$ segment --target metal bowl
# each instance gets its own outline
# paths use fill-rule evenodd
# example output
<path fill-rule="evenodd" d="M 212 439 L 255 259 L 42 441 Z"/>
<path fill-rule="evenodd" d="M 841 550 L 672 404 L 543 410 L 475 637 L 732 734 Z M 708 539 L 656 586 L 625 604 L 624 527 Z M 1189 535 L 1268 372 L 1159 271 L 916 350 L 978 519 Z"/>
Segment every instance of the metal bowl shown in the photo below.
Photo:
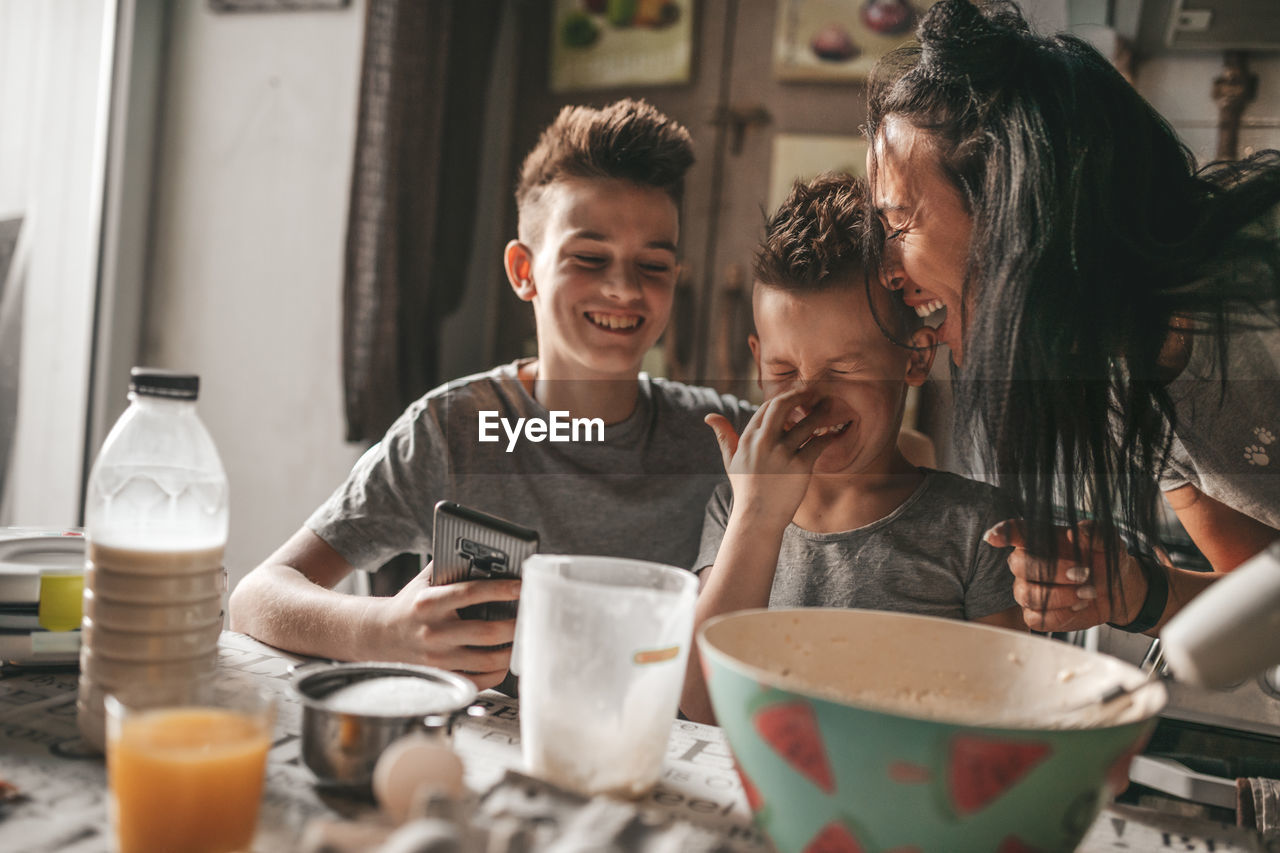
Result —
<path fill-rule="evenodd" d="M 303 706 L 301 734 L 303 760 L 322 786 L 369 791 L 374 767 L 386 746 L 406 734 L 418 731 L 448 737 L 456 719 L 469 711 L 477 697 L 477 688 L 468 680 L 450 672 L 432 667 L 393 663 L 317 663 L 296 668 L 292 687 Z M 338 689 L 367 679 L 402 676 L 425 679 L 445 688 L 446 698 L 423 713 L 352 713 L 336 710 L 325 702 Z"/>

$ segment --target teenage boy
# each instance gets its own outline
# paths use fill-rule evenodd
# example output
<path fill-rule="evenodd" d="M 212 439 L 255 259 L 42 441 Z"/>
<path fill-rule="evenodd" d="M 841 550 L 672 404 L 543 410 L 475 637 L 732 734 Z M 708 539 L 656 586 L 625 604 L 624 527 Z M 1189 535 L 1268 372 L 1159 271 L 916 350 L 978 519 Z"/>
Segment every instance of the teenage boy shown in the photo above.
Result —
<path fill-rule="evenodd" d="M 903 457 L 897 442 L 908 387 L 923 384 L 932 363 L 936 334 L 885 288 L 867 279 L 861 246 L 866 230 L 864 184 L 847 176 L 828 175 L 797 186 L 770 219 L 756 260 L 753 305 L 756 332 L 748 338 L 766 400 L 741 434 L 724 417 L 709 415 L 730 481 L 716 490 L 708 504 L 698 562 L 701 582 L 695 625 L 721 613 L 750 608 L 820 606 L 905 611 L 1023 628 L 1004 552 L 982 542 L 983 532 L 1008 513 L 994 488 L 953 474 L 915 467 Z M 714 719 L 698 661 L 692 660 L 680 709 L 693 720 Z"/>
<path fill-rule="evenodd" d="M 393 598 L 340 595 L 331 588 L 354 569 L 374 570 L 400 552 L 431 554 L 434 504 L 445 498 L 539 530 L 541 551 L 631 556 L 687 567 L 695 560 L 705 502 L 724 475 L 719 453 L 701 421 L 711 413 L 743 426 L 751 410 L 734 398 L 640 374 L 641 359 L 667 326 L 677 272 L 678 212 L 686 173 L 694 158 L 687 130 L 642 101 L 624 100 L 602 109 L 566 107 L 523 162 L 516 192 L 519 237 L 505 247 L 504 268 L 517 297 L 534 305 L 538 355 L 441 386 L 412 404 L 305 525 L 236 587 L 230 602 L 231 627 L 286 650 L 339 659 L 407 661 L 463 672 L 482 689 L 499 684 L 507 673 L 514 621 L 461 620 L 456 611 L 471 604 L 518 599 L 519 581 L 475 581 L 432 587 L 430 564 Z"/>

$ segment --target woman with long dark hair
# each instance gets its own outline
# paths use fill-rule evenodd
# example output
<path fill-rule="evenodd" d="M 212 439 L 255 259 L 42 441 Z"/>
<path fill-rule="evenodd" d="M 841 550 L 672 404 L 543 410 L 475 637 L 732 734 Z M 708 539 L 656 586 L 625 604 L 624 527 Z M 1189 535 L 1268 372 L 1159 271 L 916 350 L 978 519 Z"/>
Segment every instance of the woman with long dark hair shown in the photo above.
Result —
<path fill-rule="evenodd" d="M 870 173 L 886 268 L 907 303 L 923 314 L 946 311 L 939 331 L 956 364 L 957 435 L 963 435 L 983 467 L 1019 503 L 1022 516 L 990 531 L 991 544 L 1011 545 L 1016 594 L 1031 628 L 1058 631 L 1105 623 L 1152 634 L 1200 589 L 1280 536 L 1280 157 L 1275 151 L 1201 171 L 1172 130 L 1095 49 L 1076 37 L 1034 35 L 1015 6 L 1000 1 L 978 8 L 966 0 L 944 0 L 931 8 L 918 27 L 919 46 L 896 51 L 878 64 L 869 89 Z M 1154 558 L 1161 491 L 1215 572 L 1173 570 Z"/>

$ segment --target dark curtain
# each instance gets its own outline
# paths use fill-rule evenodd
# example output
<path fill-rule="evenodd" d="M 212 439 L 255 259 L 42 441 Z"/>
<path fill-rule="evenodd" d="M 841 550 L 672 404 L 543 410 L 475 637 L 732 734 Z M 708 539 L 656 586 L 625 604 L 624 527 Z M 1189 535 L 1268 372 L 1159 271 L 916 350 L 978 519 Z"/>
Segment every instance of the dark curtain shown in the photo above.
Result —
<path fill-rule="evenodd" d="M 502 10 L 500 0 L 368 0 L 357 134 L 346 245 L 343 330 L 343 374 L 348 442 L 373 442 L 410 402 L 446 378 L 439 375 L 438 332 L 440 321 L 458 305 L 462 295 L 475 211 L 485 101 Z"/>

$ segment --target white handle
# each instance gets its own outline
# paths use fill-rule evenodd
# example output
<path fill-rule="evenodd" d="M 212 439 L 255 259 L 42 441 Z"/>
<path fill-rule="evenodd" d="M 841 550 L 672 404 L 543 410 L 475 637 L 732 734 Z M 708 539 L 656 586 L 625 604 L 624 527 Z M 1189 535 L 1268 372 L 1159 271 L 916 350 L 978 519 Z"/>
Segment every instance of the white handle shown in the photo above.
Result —
<path fill-rule="evenodd" d="M 1210 687 L 1225 687 L 1236 683 L 1280 662 L 1280 540 L 1204 590 L 1166 625 L 1160 634 L 1165 659 L 1176 678 L 1187 683 Z"/>

